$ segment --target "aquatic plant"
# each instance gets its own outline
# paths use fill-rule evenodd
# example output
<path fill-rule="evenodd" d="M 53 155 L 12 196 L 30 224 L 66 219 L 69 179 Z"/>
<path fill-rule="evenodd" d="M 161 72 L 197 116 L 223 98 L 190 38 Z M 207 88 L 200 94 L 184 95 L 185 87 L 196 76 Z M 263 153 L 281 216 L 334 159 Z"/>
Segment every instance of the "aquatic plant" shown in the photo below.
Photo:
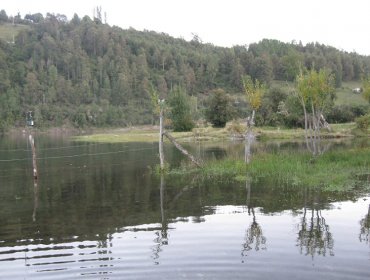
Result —
<path fill-rule="evenodd" d="M 241 160 L 228 159 L 208 161 L 198 173 L 200 178 L 221 181 L 231 181 L 240 182 L 247 178 L 251 179 L 254 182 L 270 184 L 309 187 L 319 187 L 336 191 L 342 191 L 354 188 L 361 185 L 362 186 L 370 187 L 370 148 L 360 148 L 343 151 L 331 151 L 319 157 L 314 157 L 309 153 L 292 153 L 283 152 L 277 153 L 262 153 L 255 157 L 251 163 L 247 165 Z M 170 171 L 170 173 L 180 175 L 193 174 L 195 172 L 188 168 L 183 168 Z"/>

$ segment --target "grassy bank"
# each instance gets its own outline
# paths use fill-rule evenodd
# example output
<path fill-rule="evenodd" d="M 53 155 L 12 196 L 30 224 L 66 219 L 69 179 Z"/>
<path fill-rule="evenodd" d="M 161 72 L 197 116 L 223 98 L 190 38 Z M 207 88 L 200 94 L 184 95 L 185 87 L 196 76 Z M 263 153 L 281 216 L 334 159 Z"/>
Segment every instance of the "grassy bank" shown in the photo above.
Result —
<path fill-rule="evenodd" d="M 341 86 L 340 87 L 335 89 L 336 97 L 335 101 L 335 105 L 362 105 L 367 103 L 367 101 L 363 98 L 362 94 L 357 94 L 352 92 L 354 88 L 359 88 L 363 85 L 361 81 L 343 81 Z M 293 82 L 279 81 L 276 80 L 272 81 L 272 87 L 274 87 L 279 88 L 286 92 L 292 92 L 292 91 L 295 87 L 295 83 Z"/>
<path fill-rule="evenodd" d="M 334 190 L 341 191 L 353 188 L 360 185 L 370 187 L 370 147 L 365 148 L 328 152 L 321 156 L 314 158 L 308 153 L 293 153 L 259 154 L 253 158 L 252 162 L 248 166 L 242 160 L 223 160 L 213 161 L 206 163 L 203 169 L 195 170 L 188 167 L 171 171 L 171 174 L 176 175 L 197 174 L 203 179 L 207 179 L 225 181 L 240 181 L 244 182 L 248 179 L 254 182 L 276 185 L 319 187 L 328 190 Z"/>
<path fill-rule="evenodd" d="M 17 36 L 20 31 L 30 29 L 30 27 L 26 25 L 19 24 L 15 24 L 15 25 L 8 23 L 4 23 L 6 24 L 0 24 L 0 39 L 1 39 L 7 42 L 13 42 L 14 38 Z"/>
<path fill-rule="evenodd" d="M 128 142 L 154 142 L 158 141 L 158 127 L 148 126 L 143 127 L 123 129 L 119 129 L 73 137 L 76 141 L 99 142 L 111 143 Z M 231 125 L 229 125 L 224 128 L 215 128 L 211 127 L 199 128 L 195 128 L 189 132 L 171 132 L 171 134 L 178 140 L 182 142 L 205 141 L 213 141 L 228 140 L 237 138 L 241 139 L 241 135 L 236 133 L 231 129 Z M 304 129 L 288 129 L 276 127 L 255 127 L 256 136 L 262 139 L 304 139 Z M 332 131 L 330 132 L 322 130 L 322 138 L 333 138 L 354 137 L 353 132 L 355 128 L 355 123 L 349 123 L 347 124 L 336 124 L 332 125 Z M 369 131 L 367 132 L 363 132 L 363 136 L 370 135 Z"/>

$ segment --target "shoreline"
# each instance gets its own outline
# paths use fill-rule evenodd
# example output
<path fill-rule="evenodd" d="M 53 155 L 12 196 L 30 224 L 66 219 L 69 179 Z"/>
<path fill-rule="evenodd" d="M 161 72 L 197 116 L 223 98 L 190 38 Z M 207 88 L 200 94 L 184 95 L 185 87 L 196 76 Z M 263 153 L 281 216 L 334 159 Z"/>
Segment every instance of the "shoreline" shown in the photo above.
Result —
<path fill-rule="evenodd" d="M 13 128 L 1 135 L 15 135 L 24 134 L 30 131 L 34 134 L 46 134 L 52 136 L 65 136 L 70 137 L 77 141 L 116 143 L 121 142 L 158 142 L 159 125 L 144 125 L 142 126 L 122 127 L 100 128 L 92 127 L 81 129 L 70 127 L 53 127 L 44 129 L 23 127 Z M 191 131 L 187 132 L 172 132 L 168 130 L 174 138 L 182 142 L 202 141 L 235 140 L 244 140 L 243 134 L 232 130 L 231 126 L 228 125 L 224 128 L 202 127 L 195 128 Z M 255 137 L 261 140 L 268 140 L 272 139 L 281 140 L 304 140 L 304 129 L 300 128 L 261 127 L 254 127 Z M 370 137 L 370 131 L 365 132 L 357 129 L 354 123 L 348 123 L 344 124 L 332 124 L 332 131 L 321 131 L 321 139 L 338 139 L 345 138 Z"/>

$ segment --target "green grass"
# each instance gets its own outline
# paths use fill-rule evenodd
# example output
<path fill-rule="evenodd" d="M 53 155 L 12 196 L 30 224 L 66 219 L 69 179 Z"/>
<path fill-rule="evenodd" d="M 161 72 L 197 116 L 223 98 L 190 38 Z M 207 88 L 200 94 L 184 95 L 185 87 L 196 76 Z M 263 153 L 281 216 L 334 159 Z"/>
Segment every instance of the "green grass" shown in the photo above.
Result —
<path fill-rule="evenodd" d="M 117 132 L 113 132 L 98 134 L 78 136 L 73 137 L 74 140 L 79 141 L 88 142 L 107 143 L 111 143 L 132 142 L 153 142 L 158 141 L 158 132 L 152 131 L 139 131 L 137 130 L 125 132 L 124 133 L 117 130 Z"/>
<path fill-rule="evenodd" d="M 255 130 L 257 134 L 263 139 L 304 139 L 304 129 L 299 128 L 291 129 L 276 127 L 256 127 Z M 326 129 L 321 130 L 321 138 L 336 138 L 353 137 L 353 131 L 356 127 L 356 123 L 345 123 L 343 124 L 330 124 L 331 131 L 324 130 Z M 365 134 L 361 136 L 366 136 Z"/>
<path fill-rule="evenodd" d="M 244 181 L 248 178 L 255 182 L 277 185 L 319 187 L 327 190 L 344 191 L 355 187 L 359 185 L 370 187 L 370 147 L 366 148 L 329 152 L 321 156 L 314 158 L 308 153 L 298 153 L 258 154 L 248 166 L 242 160 L 234 160 L 228 159 L 216 161 L 211 161 L 205 164 L 204 168 L 198 172 L 201 178 L 222 181 Z M 174 171 L 177 175 L 191 173 L 194 177 L 194 171 L 188 167 L 181 170 Z"/>
<path fill-rule="evenodd" d="M 363 97 L 362 98 L 362 94 L 354 94 L 351 89 L 357 88 L 362 86 L 361 81 L 351 81 L 349 82 L 342 82 L 342 86 L 341 87 L 336 89 L 336 93 L 337 97 L 335 101 L 335 105 L 362 105 L 367 103 Z M 287 92 L 291 92 L 294 88 L 295 86 L 293 82 L 276 81 L 272 81 L 272 86 L 281 88 Z"/>
<path fill-rule="evenodd" d="M 0 39 L 4 40 L 7 42 L 13 42 L 13 36 L 16 37 L 21 30 L 24 30 L 29 29 L 29 26 L 20 24 L 12 25 L 14 24 L 5 23 L 7 24 L 0 24 Z"/>
<path fill-rule="evenodd" d="M 91 135 L 76 136 L 72 138 L 77 141 L 109 143 L 132 142 L 157 142 L 159 132 L 157 127 L 146 128 L 120 129 L 96 133 Z M 233 134 L 229 129 L 229 125 L 225 128 L 216 128 L 210 127 L 200 128 L 196 128 L 189 132 L 171 132 L 171 135 L 181 142 L 208 141 L 215 141 L 228 140 L 233 138 Z M 256 127 L 255 130 L 256 135 L 262 139 L 304 139 L 304 129 L 290 129 L 275 127 Z M 331 125 L 332 131 L 329 132 L 324 130 L 322 132 L 322 138 L 334 138 L 353 137 L 353 131 L 356 127 L 355 123 L 347 123 L 345 124 L 335 124 Z M 361 136 L 370 136 L 370 131 L 362 132 Z"/>
<path fill-rule="evenodd" d="M 147 128 L 122 129 L 118 129 L 101 133 L 89 135 L 77 136 L 72 138 L 77 141 L 92 142 L 119 143 L 120 142 L 154 142 L 158 141 L 159 135 L 158 137 L 159 132 L 158 127 L 153 127 Z M 189 132 L 171 132 L 171 135 L 179 141 L 184 142 L 201 141 L 214 140 L 227 139 L 229 136 L 227 129 L 220 129 L 209 127 L 205 128 L 196 128 Z"/>
<path fill-rule="evenodd" d="M 361 81 L 354 81 L 352 82 L 343 82 L 341 87 L 337 89 L 336 90 L 337 99 L 335 100 L 335 104 L 338 105 L 362 105 L 367 103 L 363 97 L 362 94 L 356 94 L 352 92 L 352 89 L 359 87 L 361 87 Z"/>

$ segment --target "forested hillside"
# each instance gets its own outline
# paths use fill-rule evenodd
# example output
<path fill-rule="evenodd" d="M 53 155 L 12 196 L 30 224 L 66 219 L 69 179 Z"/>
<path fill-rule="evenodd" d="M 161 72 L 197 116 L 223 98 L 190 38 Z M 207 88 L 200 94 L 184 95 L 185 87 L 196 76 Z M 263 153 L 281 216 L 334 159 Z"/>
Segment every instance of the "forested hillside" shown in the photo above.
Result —
<path fill-rule="evenodd" d="M 335 83 L 338 88 L 344 81 L 359 81 L 362 75 L 370 74 L 370 57 L 341 51 L 329 46 L 313 43 L 305 45 L 296 42 L 288 43 L 266 39 L 248 46 L 236 46 L 232 48 L 225 48 L 203 43 L 196 37 L 190 42 L 180 39 L 173 38 L 166 34 L 147 31 L 142 32 L 131 29 L 126 30 L 103 23 L 100 15 L 92 19 L 87 16 L 80 18 L 76 15 L 69 21 L 64 15 L 38 14 L 12 17 L 8 17 L 5 11 L 0 11 L 0 33 L 16 30 L 14 38 L 8 34 L 0 37 L 0 128 L 24 125 L 26 111 L 34 111 L 36 126 L 60 126 L 66 124 L 79 127 L 88 126 L 125 126 L 133 124 L 147 124 L 153 122 L 150 98 L 148 92 L 152 84 L 165 99 L 175 86 L 181 86 L 192 98 L 201 100 L 212 90 L 220 88 L 233 95 L 242 92 L 241 76 L 245 74 L 269 84 L 274 80 L 294 81 L 300 66 L 319 69 L 328 68 L 335 76 Z"/>

